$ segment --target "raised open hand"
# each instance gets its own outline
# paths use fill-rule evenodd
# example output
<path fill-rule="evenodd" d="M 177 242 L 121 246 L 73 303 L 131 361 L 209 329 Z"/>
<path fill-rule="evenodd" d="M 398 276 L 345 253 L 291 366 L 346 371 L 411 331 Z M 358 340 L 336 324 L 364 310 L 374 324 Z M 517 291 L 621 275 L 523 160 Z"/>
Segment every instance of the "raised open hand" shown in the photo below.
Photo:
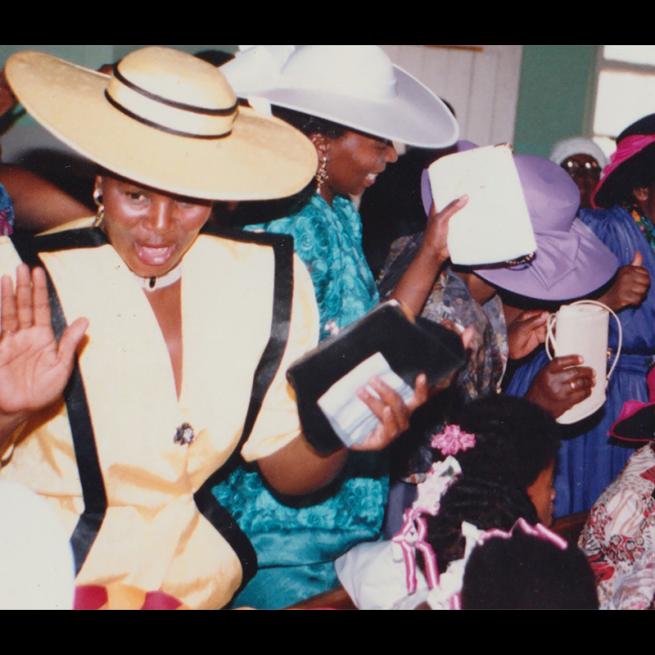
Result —
<path fill-rule="evenodd" d="M 82 317 L 67 327 L 58 343 L 52 328 L 45 272 L 37 267 L 30 273 L 29 266 L 22 264 L 17 268 L 15 293 L 11 276 L 5 275 L 1 278 L 0 339 L 0 415 L 28 414 L 51 404 L 61 396 L 72 370 L 75 352 L 88 326 L 88 321 Z"/>

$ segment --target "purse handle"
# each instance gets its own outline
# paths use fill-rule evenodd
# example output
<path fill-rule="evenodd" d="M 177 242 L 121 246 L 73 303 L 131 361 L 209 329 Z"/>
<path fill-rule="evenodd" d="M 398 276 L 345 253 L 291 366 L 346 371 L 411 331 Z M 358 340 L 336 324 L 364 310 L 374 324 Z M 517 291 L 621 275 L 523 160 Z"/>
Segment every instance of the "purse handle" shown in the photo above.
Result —
<path fill-rule="evenodd" d="M 598 306 L 608 311 L 616 321 L 618 337 L 616 353 L 613 362 L 607 375 L 607 380 L 609 381 L 617 365 L 622 349 L 622 326 L 620 320 L 615 312 L 605 304 L 595 300 L 581 300 L 570 304 L 569 306 L 575 305 L 590 304 Z M 547 333 L 545 343 L 546 354 L 551 361 L 554 357 L 554 351 L 556 342 L 553 331 L 557 318 L 556 312 L 549 315 L 547 322 Z M 554 349 L 552 354 L 550 348 Z"/>

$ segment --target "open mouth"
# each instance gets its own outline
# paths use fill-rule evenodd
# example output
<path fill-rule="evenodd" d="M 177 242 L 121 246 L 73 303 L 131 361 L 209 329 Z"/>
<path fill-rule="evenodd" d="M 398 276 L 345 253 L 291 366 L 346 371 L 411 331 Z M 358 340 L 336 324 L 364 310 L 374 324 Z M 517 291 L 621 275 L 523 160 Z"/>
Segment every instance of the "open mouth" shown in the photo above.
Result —
<path fill-rule="evenodd" d="M 157 246 L 142 244 L 136 244 L 136 253 L 139 260 L 144 264 L 148 266 L 157 267 L 164 265 L 171 259 L 175 250 L 175 246 Z"/>

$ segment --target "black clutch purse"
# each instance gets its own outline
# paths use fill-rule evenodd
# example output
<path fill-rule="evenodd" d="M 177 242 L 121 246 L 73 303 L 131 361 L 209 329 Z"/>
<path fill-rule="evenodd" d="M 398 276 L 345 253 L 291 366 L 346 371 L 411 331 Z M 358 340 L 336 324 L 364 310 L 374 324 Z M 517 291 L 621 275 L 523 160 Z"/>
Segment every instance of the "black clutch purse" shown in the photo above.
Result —
<path fill-rule="evenodd" d="M 356 389 L 362 387 L 374 375 L 378 375 L 406 399 L 412 394 L 417 375 L 425 372 L 429 384 L 433 385 L 462 366 L 465 361 L 465 350 L 458 334 L 424 318 L 410 319 L 397 301 L 389 301 L 378 306 L 358 321 L 326 340 L 291 365 L 286 376 L 296 392 L 299 415 L 306 439 L 320 454 L 328 454 L 342 447 L 355 444 L 375 427 L 377 420 L 367 407 L 355 394 Z"/>

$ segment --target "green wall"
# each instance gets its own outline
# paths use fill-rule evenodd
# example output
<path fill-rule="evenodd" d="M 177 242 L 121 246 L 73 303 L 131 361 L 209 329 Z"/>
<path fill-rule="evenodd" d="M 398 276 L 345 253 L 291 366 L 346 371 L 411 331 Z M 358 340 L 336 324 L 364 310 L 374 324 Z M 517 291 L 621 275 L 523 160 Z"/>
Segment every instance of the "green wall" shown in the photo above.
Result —
<path fill-rule="evenodd" d="M 598 45 L 524 45 L 515 129 L 514 146 L 516 151 L 535 155 L 548 156 L 552 146 L 558 139 L 585 134 L 593 97 L 596 59 Z"/>

